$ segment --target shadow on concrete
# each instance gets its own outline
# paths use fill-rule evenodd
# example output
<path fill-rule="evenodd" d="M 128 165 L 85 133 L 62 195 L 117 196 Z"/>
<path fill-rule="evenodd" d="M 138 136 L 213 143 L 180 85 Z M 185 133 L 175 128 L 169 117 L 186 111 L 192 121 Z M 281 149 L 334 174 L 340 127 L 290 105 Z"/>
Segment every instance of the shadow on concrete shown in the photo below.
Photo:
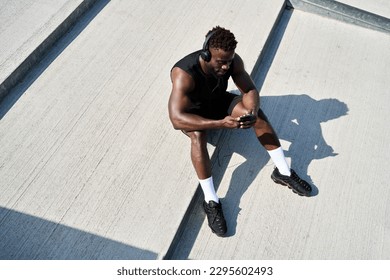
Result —
<path fill-rule="evenodd" d="M 290 143 L 289 147 L 282 145 L 285 150 L 285 156 L 291 158 L 291 166 L 299 175 L 303 179 L 309 182 L 313 187 L 312 197 L 318 195 L 319 189 L 308 172 L 310 163 L 314 160 L 337 156 L 334 150 L 326 141 L 321 129 L 321 123 L 336 119 L 347 114 L 348 108 L 346 104 L 336 99 L 329 99 L 315 100 L 307 95 L 266 96 L 261 98 L 261 103 L 264 111 L 277 133 L 279 138 Z M 223 149 L 219 154 L 216 160 L 224 165 L 217 165 L 217 185 L 221 181 L 230 160 L 233 154 L 238 154 L 246 160 L 235 168 L 233 172 L 228 191 L 223 201 L 227 210 L 226 214 L 229 224 L 228 236 L 232 236 L 236 233 L 237 217 L 241 209 L 240 204 L 241 198 L 261 170 L 269 162 L 269 157 L 266 151 L 259 143 L 252 130 L 232 131 L 226 134 Z M 218 158 L 222 156 L 222 161 Z"/>
<path fill-rule="evenodd" d="M 150 251 L 141 249 L 115 241 L 90 233 L 56 223 L 33 216 L 12 210 L 0 207 L 0 259 L 5 260 L 111 260 L 115 259 L 120 260 L 128 259 L 129 260 L 138 259 L 153 260 L 157 259 L 157 254 Z"/>
<path fill-rule="evenodd" d="M 99 0 L 88 10 L 81 17 L 69 30 L 66 34 L 51 46 L 47 54 L 45 54 L 37 64 L 33 65 L 21 82 L 9 91 L 0 101 L 0 121 L 10 109 L 34 82 L 50 65 L 73 41 L 103 9 L 111 0 Z"/>
<path fill-rule="evenodd" d="M 291 157 L 291 167 L 305 180 L 315 186 L 315 181 L 309 176 L 308 171 L 309 166 L 312 161 L 336 156 L 338 155 L 326 141 L 321 128 L 321 124 L 341 117 L 347 115 L 349 109 L 346 103 L 339 100 L 331 98 L 327 99 L 316 100 L 305 94 L 298 95 L 288 95 L 272 97 L 268 96 L 261 98 L 262 107 L 264 107 L 263 111 L 266 113 L 274 127 L 280 139 L 284 140 L 291 143 L 285 152 L 286 157 Z"/>

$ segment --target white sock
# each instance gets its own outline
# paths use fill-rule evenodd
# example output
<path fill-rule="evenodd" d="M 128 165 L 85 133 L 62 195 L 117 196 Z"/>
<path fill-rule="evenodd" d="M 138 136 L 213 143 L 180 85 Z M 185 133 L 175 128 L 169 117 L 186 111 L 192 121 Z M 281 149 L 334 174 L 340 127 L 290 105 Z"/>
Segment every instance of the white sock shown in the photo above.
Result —
<path fill-rule="evenodd" d="M 218 203 L 219 201 L 219 199 L 215 191 L 215 190 L 212 177 L 209 177 L 209 178 L 201 180 L 199 179 L 200 184 L 204 194 L 205 200 L 207 203 L 211 200 L 212 200 Z"/>
<path fill-rule="evenodd" d="M 272 160 L 278 169 L 281 174 L 286 176 L 290 176 L 291 174 L 290 168 L 285 158 L 283 150 L 280 146 L 279 148 L 275 149 L 276 150 L 267 151 L 269 154 Z"/>

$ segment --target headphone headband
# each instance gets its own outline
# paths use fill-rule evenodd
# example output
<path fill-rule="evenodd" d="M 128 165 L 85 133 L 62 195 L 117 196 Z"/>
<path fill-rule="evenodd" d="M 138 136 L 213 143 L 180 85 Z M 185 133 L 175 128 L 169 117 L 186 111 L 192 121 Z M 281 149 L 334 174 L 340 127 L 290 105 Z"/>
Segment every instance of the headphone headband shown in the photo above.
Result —
<path fill-rule="evenodd" d="M 211 38 L 216 32 L 215 30 L 210 32 L 209 33 L 206 37 L 203 45 L 203 50 L 205 51 L 209 50 L 209 41 Z"/>
<path fill-rule="evenodd" d="M 209 32 L 206 37 L 204 42 L 201 54 L 202 59 L 208 62 L 211 60 L 211 54 L 209 50 L 209 41 L 211 38 L 216 32 L 216 30 Z"/>

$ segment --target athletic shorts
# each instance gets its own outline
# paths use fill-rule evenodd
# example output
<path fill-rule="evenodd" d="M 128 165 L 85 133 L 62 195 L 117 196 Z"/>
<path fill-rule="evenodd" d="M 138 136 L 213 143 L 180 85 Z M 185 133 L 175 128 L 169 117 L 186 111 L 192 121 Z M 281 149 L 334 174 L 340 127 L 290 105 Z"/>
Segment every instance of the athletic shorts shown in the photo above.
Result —
<path fill-rule="evenodd" d="M 196 104 L 191 107 L 187 112 L 190 113 L 202 116 L 204 118 L 217 120 L 224 119 L 227 115 L 231 115 L 234 108 L 238 103 L 242 101 L 242 96 L 234 94 L 229 92 L 225 92 L 225 94 L 223 94 L 217 98 L 211 100 L 206 103 Z"/>

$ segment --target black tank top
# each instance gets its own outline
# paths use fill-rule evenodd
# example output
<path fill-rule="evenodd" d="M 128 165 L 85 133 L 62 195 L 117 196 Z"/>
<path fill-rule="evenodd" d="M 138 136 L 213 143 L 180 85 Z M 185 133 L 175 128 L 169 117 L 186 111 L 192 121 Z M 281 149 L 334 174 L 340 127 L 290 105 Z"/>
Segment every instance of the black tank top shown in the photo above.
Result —
<path fill-rule="evenodd" d="M 219 98 L 226 93 L 229 78 L 230 78 L 232 70 L 232 65 L 225 75 L 219 78 L 212 76 L 206 76 L 202 70 L 200 65 L 199 58 L 201 50 L 189 54 L 176 63 L 173 67 L 178 67 L 188 73 L 194 80 L 195 86 L 192 92 L 188 93 L 188 96 L 195 107 L 198 107 L 205 103 L 208 103 Z"/>

